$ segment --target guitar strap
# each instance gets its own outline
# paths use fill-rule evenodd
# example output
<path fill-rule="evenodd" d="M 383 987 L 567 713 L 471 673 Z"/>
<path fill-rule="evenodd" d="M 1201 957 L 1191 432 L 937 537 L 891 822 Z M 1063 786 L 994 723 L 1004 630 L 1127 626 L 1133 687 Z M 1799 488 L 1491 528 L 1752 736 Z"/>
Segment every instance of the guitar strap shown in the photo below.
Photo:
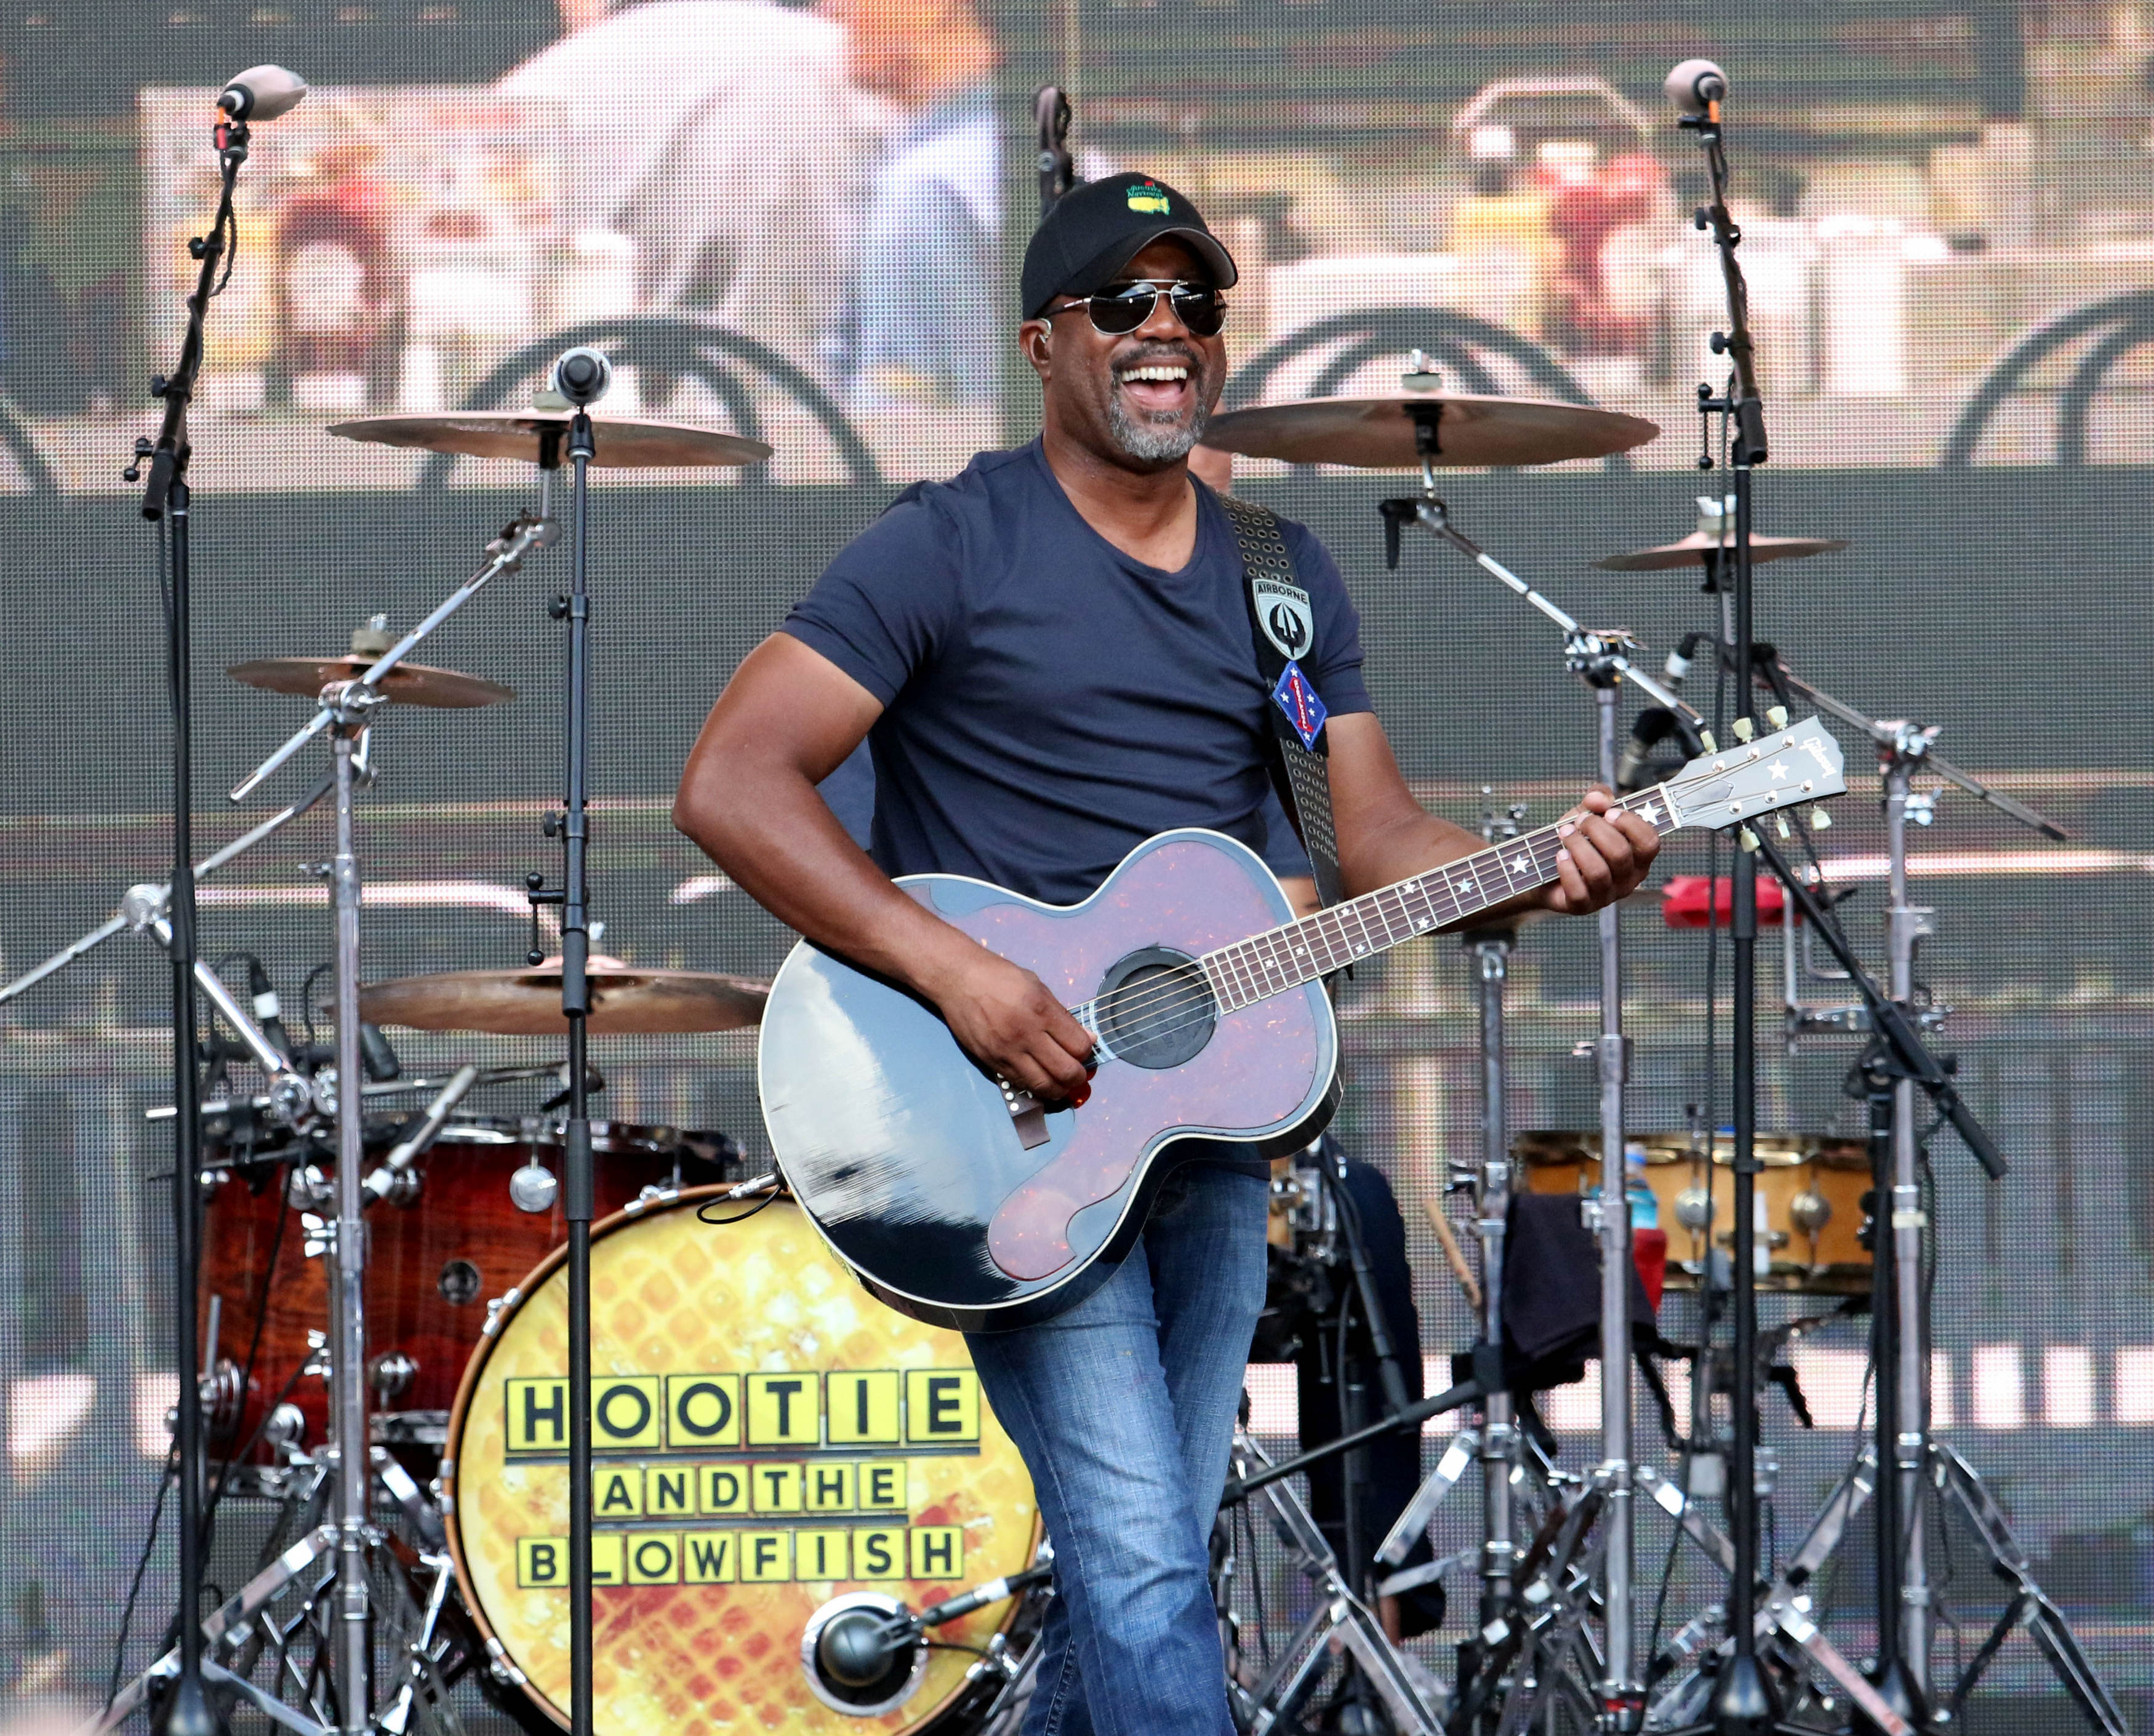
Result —
<path fill-rule="evenodd" d="M 1270 697 L 1265 707 L 1276 751 L 1269 769 L 1279 798 L 1310 859 L 1319 897 L 1328 906 L 1342 896 L 1328 768 L 1327 711 L 1301 664 L 1314 650 L 1314 615 L 1310 597 L 1298 584 L 1276 515 L 1266 508 L 1233 496 L 1217 496 L 1234 531 L 1243 563 L 1253 647 Z"/>

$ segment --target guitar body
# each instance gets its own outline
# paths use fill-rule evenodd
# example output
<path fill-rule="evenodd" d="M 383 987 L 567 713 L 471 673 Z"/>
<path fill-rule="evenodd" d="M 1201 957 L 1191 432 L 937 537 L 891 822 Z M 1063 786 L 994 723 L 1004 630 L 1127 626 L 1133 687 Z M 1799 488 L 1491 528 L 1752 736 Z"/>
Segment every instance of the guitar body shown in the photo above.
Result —
<path fill-rule="evenodd" d="M 1120 984 L 1125 999 L 1150 982 L 1193 1014 L 1129 1039 L 1098 1070 L 1086 1104 L 1045 1115 L 1046 1141 L 1028 1147 L 999 1085 L 959 1047 L 937 1014 L 915 996 L 802 942 L 774 980 L 760 1031 L 759 1080 L 766 1125 L 785 1180 L 834 1250 L 880 1299 L 918 1320 L 966 1330 L 1023 1326 L 1071 1307 L 1104 1282 L 1135 1240 L 1159 1181 L 1173 1165 L 1231 1141 L 1235 1156 L 1268 1157 L 1308 1143 L 1328 1121 L 1338 1100 L 1336 1030 L 1327 996 L 1316 981 L 1222 1015 L 1177 964 L 1292 919 L 1280 886 L 1252 850 L 1217 833 L 1187 829 L 1161 835 L 1135 850 L 1093 896 L 1075 906 L 1050 906 L 972 879 L 936 874 L 901 880 L 904 890 L 994 952 L 1034 972 L 1067 1006 L 1078 1007 Z"/>

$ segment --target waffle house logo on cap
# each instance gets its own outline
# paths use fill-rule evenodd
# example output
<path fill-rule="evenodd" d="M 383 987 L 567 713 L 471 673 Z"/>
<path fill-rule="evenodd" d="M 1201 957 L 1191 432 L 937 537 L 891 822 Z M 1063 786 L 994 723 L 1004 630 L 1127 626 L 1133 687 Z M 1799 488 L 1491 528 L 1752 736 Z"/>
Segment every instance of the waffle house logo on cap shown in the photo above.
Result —
<path fill-rule="evenodd" d="M 1129 186 L 1126 194 L 1127 207 L 1132 211 L 1147 214 L 1168 215 L 1171 210 L 1169 197 L 1166 191 L 1156 183 L 1147 181 Z"/>

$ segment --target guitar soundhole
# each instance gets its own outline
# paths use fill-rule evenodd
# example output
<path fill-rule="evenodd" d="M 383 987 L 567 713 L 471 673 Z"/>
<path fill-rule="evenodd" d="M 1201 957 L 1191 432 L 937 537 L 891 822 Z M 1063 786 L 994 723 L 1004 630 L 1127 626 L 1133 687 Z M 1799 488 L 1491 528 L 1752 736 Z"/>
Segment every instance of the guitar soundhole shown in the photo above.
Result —
<path fill-rule="evenodd" d="M 1110 968 L 1095 999 L 1101 1032 L 1115 1056 L 1141 1068 L 1162 1071 L 1183 1065 L 1203 1050 L 1212 1032 L 1217 1007 L 1201 967 L 1187 956 L 1163 947 L 1149 947 L 1128 955 Z"/>

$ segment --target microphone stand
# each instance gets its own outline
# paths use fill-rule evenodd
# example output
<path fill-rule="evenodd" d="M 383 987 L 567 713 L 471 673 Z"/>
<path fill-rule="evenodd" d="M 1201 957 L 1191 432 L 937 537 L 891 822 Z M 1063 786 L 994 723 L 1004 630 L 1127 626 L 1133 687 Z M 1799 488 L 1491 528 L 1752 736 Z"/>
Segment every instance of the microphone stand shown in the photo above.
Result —
<path fill-rule="evenodd" d="M 1070 191 L 1074 183 L 1074 161 L 1065 141 L 1073 115 L 1067 95 L 1058 85 L 1042 85 L 1035 93 L 1034 104 L 1038 136 L 1037 164 L 1040 217 L 1042 222 L 1061 197 Z"/>
<path fill-rule="evenodd" d="M 574 408 L 567 436 L 567 455 L 573 467 L 570 594 L 554 600 L 549 612 L 568 624 L 566 789 L 563 814 L 546 815 L 544 834 L 564 843 L 564 875 L 559 887 L 547 890 L 539 874 L 528 876 L 531 902 L 561 905 L 562 1007 L 567 1024 L 568 1100 L 564 1138 L 563 1209 L 567 1228 L 571 1736 L 593 1736 L 592 1466 L 590 1264 L 595 1194 L 587 1056 L 590 937 L 588 906 L 589 592 L 588 588 L 589 467 L 596 450 L 590 405 L 605 391 L 609 377 L 601 367 L 567 380 L 557 369 L 554 388 L 569 398 Z M 541 471 L 550 472 L 559 462 L 559 449 L 549 444 L 541 453 Z"/>
<path fill-rule="evenodd" d="M 1757 864 L 1748 832 L 1734 858 L 1732 893 L 1731 1089 L 1733 1124 L 1731 1448 L 1727 1500 L 1733 1536 L 1727 1616 L 1733 1652 L 1719 1674 L 1709 1714 L 1719 1736 L 1763 1736 L 1779 1718 L 1778 1698 L 1757 1654 L 1758 1531 L 1756 1483 L 1757 1410 L 1755 1250 L 1756 1014 Z M 1682 115 L 1678 125 L 1697 133 L 1712 179 L 1712 202 L 1696 214 L 1697 227 L 1710 232 L 1719 253 L 1728 311 L 1729 330 L 1712 334 L 1712 349 L 1729 356 L 1733 370 L 1733 390 L 1717 400 L 1707 385 L 1698 388 L 1701 415 L 1720 414 L 1732 421 L 1735 524 L 1731 559 L 1721 558 L 1733 574 L 1733 651 L 1737 692 L 1748 699 L 1753 659 L 1753 472 L 1769 456 L 1747 310 L 1747 288 L 1736 254 L 1742 237 L 1728 209 L 1728 174 L 1718 99 L 1700 114 Z"/>
<path fill-rule="evenodd" d="M 220 115 L 213 132 L 220 171 L 220 197 L 211 231 L 189 243 L 200 270 L 189 299 L 180 357 L 171 376 L 154 376 L 151 392 L 163 400 L 164 413 L 156 441 L 138 438 L 126 480 L 140 479 L 143 458 L 151 461 L 141 514 L 161 528 L 169 514 L 169 590 L 166 598 L 166 661 L 173 732 L 173 861 L 168 912 L 176 1118 L 172 1189 L 175 1281 L 173 1333 L 180 1390 L 175 1419 L 176 1473 L 178 1483 L 178 1671 L 160 1721 L 165 1736 L 215 1736 L 227 1727 L 203 1689 L 201 1592 L 204 1572 L 202 1529 L 206 1441 L 198 1373 L 197 1277 L 201 1230 L 199 1079 L 197 1068 L 195 983 L 198 946 L 191 821 L 191 492 L 186 474 L 191 453 L 186 418 L 203 355 L 206 317 L 234 227 L 234 186 L 250 150 L 247 122 Z"/>

